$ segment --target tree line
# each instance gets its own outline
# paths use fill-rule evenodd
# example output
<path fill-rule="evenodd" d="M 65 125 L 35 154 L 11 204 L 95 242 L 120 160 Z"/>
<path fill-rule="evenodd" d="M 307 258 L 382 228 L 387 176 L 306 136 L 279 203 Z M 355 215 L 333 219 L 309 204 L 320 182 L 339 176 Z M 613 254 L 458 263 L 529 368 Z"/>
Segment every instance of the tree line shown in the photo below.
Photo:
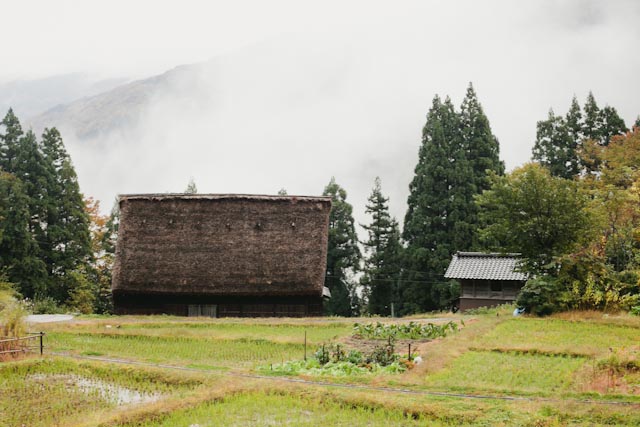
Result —
<path fill-rule="evenodd" d="M 396 219 L 391 217 L 388 208 L 388 199 L 383 195 L 379 178 L 375 182 L 365 212 L 371 216 L 371 223 L 363 225 L 368 235 L 363 245 L 365 252 L 364 257 L 359 249 L 351 207 L 346 201 L 346 192 L 333 179 L 322 193 L 332 197 L 334 206 L 331 213 L 326 283 L 333 295 L 326 305 L 328 314 L 347 315 L 362 313 L 388 315 L 392 314 L 403 315 L 449 307 L 458 297 L 459 288 L 455 282 L 445 280 L 443 276 L 452 254 L 459 250 L 480 249 L 478 222 L 478 208 L 473 199 L 491 186 L 491 174 L 500 175 L 504 174 L 504 164 L 499 158 L 499 143 L 492 130 L 471 83 L 458 111 L 449 98 L 434 97 L 423 131 L 414 178 L 411 183 L 402 233 Z M 354 280 L 361 258 L 363 262 L 359 280 Z"/>
<path fill-rule="evenodd" d="M 538 122 L 531 162 L 505 175 L 503 163 L 499 159 L 499 146 L 471 84 L 460 109 L 456 111 L 448 97 L 443 101 L 436 95 L 428 113 L 401 234 L 397 221 L 389 216 L 387 200 L 382 194 L 380 180 L 376 179 L 366 210 L 372 221 L 363 226 L 368 234 L 359 282 L 353 280 L 360 255 L 349 206 L 345 207 L 346 192 L 332 180 L 324 193 L 333 197 L 336 209 L 332 212 L 329 259 L 326 284 L 337 297 L 326 304 L 329 314 L 367 313 L 389 315 L 393 306 L 399 315 L 448 308 L 459 296 L 458 283 L 444 280 L 443 274 L 455 251 L 470 250 L 520 253 L 522 259 L 518 268 L 530 276 L 517 303 L 537 315 L 568 309 L 628 310 L 640 304 L 640 116 L 630 132 L 614 107 L 599 108 L 591 92 L 582 108 L 574 96 L 567 116 L 556 116 L 551 110 L 547 119 Z"/>
<path fill-rule="evenodd" d="M 539 314 L 567 308 L 627 308 L 637 305 L 640 285 L 640 117 L 630 132 L 613 107 L 599 108 L 591 92 L 582 108 L 574 97 L 566 116 L 557 116 L 551 111 L 546 119 L 538 122 L 531 162 L 508 173 L 499 157 L 499 145 L 471 83 L 458 109 L 448 97 L 435 96 L 427 115 L 402 225 L 389 214 L 388 198 L 384 195 L 380 179 L 376 177 L 365 208 L 370 221 L 363 225 L 367 238 L 359 243 L 351 204 L 347 200 L 347 192 L 332 178 L 322 193 L 332 198 L 325 284 L 333 294 L 325 307 L 327 314 L 348 316 L 360 314 L 401 315 L 451 308 L 459 296 L 459 285 L 442 277 L 455 251 L 521 252 L 521 269 L 531 275 L 518 303 Z M 85 312 L 109 312 L 111 271 L 118 225 L 117 204 L 110 215 L 101 215 L 97 201 L 82 197 L 73 165 L 57 129 L 45 129 L 39 140 L 32 131 L 25 132 L 11 109 L 0 124 L 0 289 L 13 284 L 21 295 L 33 301 L 36 311 L 53 311 L 60 307 Z M 198 192 L 192 178 L 186 192 Z"/>
<path fill-rule="evenodd" d="M 0 123 L 3 130 L 0 134 L 0 287 L 5 289 L 11 284 L 20 295 L 35 304 L 35 311 L 56 311 L 64 308 L 84 312 L 106 312 L 110 310 L 110 266 L 109 257 L 113 252 L 113 233 L 116 220 L 100 216 L 97 201 L 83 199 L 74 167 L 57 128 L 45 129 L 39 140 L 31 130 L 25 132 L 11 108 Z"/>

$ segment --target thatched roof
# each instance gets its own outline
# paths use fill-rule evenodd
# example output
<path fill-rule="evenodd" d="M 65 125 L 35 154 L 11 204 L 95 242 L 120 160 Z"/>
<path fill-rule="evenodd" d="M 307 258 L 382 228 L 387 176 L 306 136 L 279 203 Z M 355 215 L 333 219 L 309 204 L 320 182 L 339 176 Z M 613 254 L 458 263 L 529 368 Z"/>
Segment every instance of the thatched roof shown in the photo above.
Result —
<path fill-rule="evenodd" d="M 527 280 L 527 274 L 518 271 L 518 264 L 520 260 L 520 254 L 514 253 L 494 253 L 472 252 L 457 252 L 453 257 L 451 262 L 444 276 L 445 278 L 464 279 L 496 280 L 515 281 L 523 281 Z"/>
<path fill-rule="evenodd" d="M 326 263 L 329 213 L 332 199 L 325 197 L 201 194 L 138 194 L 119 196 L 120 224 L 112 284 L 114 293 L 194 294 L 227 296 L 296 295 L 322 296 Z"/>

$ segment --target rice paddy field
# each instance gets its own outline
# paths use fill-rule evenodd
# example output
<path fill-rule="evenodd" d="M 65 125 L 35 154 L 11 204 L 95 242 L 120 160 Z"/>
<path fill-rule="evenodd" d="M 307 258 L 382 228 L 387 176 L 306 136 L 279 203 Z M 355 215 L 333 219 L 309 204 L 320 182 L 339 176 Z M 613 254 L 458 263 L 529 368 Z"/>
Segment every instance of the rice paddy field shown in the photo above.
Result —
<path fill-rule="evenodd" d="M 319 347 L 368 349 L 376 343 L 354 337 L 354 321 L 362 323 L 382 321 L 386 324 L 407 321 L 386 319 L 190 319 L 164 316 L 80 317 L 68 322 L 37 325 L 45 332 L 45 355 L 0 363 L 0 426 L 277 426 L 397 426 L 640 426 L 640 323 L 635 316 L 594 313 L 572 313 L 545 319 L 510 316 L 507 308 L 476 316 L 448 315 L 443 318 L 411 318 L 412 322 L 429 323 L 457 322 L 460 330 L 432 340 L 399 341 L 394 351 L 408 355 L 403 346 L 412 343 L 412 352 L 424 361 L 404 371 L 319 377 L 294 371 L 270 375 L 272 369 L 288 362 L 301 361 L 306 355 L 309 360 Z"/>

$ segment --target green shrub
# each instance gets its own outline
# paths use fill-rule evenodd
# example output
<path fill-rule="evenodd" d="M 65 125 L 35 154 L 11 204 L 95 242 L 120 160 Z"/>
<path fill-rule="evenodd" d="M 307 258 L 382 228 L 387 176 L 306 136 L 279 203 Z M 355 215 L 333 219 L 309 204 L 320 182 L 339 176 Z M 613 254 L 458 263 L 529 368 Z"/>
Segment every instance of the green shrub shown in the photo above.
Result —
<path fill-rule="evenodd" d="M 76 310 L 83 314 L 89 314 L 93 313 L 94 305 L 96 298 L 86 274 L 80 271 L 72 271 L 69 275 L 69 280 L 72 285 L 72 290 L 69 294 L 69 298 L 67 304 L 71 310 Z"/>
<path fill-rule="evenodd" d="M 529 313 L 540 316 L 548 315 L 561 309 L 560 300 L 560 294 L 557 282 L 552 278 L 548 276 L 541 277 L 528 280 L 520 292 L 516 302 L 519 307 L 523 307 L 527 313 Z"/>
<path fill-rule="evenodd" d="M 35 314 L 60 314 L 66 312 L 53 298 L 49 297 L 42 297 L 34 300 L 32 304 L 32 312 Z"/>
<path fill-rule="evenodd" d="M 360 351 L 356 350 L 351 350 L 347 355 L 346 360 L 350 363 L 358 365 L 363 363 L 364 361 L 364 357 L 362 353 Z"/>

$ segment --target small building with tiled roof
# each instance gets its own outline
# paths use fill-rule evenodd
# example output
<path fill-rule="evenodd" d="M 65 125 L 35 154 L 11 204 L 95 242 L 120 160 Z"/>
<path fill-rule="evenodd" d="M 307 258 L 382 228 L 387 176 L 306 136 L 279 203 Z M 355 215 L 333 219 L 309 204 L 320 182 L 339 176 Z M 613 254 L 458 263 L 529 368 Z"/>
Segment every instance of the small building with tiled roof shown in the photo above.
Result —
<path fill-rule="evenodd" d="M 527 275 L 517 270 L 521 254 L 507 253 L 456 252 L 453 257 L 444 277 L 450 279 L 457 279 L 461 285 L 461 294 L 459 302 L 460 311 L 481 307 L 490 307 L 515 301 L 520 290 L 527 279 Z"/>

